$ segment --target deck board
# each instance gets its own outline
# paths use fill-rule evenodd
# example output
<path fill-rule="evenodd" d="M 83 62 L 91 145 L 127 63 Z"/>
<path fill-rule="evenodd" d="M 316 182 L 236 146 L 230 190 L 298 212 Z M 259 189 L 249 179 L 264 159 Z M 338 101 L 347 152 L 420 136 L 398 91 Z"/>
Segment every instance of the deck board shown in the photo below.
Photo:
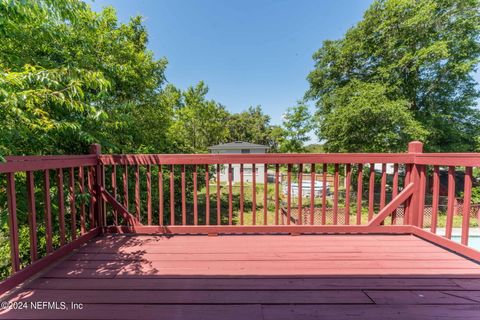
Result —
<path fill-rule="evenodd" d="M 354 320 L 358 319 L 381 320 L 398 320 L 413 319 L 430 320 L 449 319 L 478 320 L 480 312 L 480 305 L 376 305 L 342 305 L 337 308 L 333 308 L 327 305 L 296 305 L 290 306 L 274 305 L 262 306 L 263 320 L 294 320 L 345 319 Z"/>
<path fill-rule="evenodd" d="M 0 310 L 0 319 L 158 319 L 160 314 L 165 319 L 426 319 L 480 319 L 480 265 L 414 236 L 406 235 L 314 235 L 294 236 L 280 235 L 258 236 L 178 236 L 172 237 L 119 235 L 97 237 L 58 264 L 24 285 L 7 301 L 61 301 L 83 303 L 83 310 Z"/>

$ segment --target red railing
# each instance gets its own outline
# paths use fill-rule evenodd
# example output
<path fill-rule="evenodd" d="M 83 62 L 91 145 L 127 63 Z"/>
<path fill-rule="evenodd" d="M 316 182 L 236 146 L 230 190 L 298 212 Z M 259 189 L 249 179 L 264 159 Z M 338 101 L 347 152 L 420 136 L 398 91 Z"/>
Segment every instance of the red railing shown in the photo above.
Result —
<path fill-rule="evenodd" d="M 471 200 L 471 192 L 475 182 L 474 168 L 480 166 L 480 154 L 424 154 L 421 142 L 411 142 L 407 153 L 389 154 L 255 154 L 135 155 L 101 155 L 99 145 L 93 145 L 89 156 L 22 156 L 7 157 L 7 162 L 0 165 L 0 175 L 3 180 L 7 204 L 2 215 L 8 219 L 8 233 L 11 256 L 11 276 L 0 284 L 0 291 L 7 290 L 98 234 L 103 232 L 162 233 L 200 233 L 209 234 L 232 233 L 385 233 L 414 234 L 474 259 L 480 260 L 480 253 L 468 246 L 469 232 L 479 219 Z M 29 253 L 21 252 L 20 245 L 27 234 Z M 458 232 L 461 238 L 459 243 L 450 240 Z M 25 221 L 18 221 L 16 212 L 26 212 L 21 216 Z M 440 201 L 446 190 L 446 204 Z"/>

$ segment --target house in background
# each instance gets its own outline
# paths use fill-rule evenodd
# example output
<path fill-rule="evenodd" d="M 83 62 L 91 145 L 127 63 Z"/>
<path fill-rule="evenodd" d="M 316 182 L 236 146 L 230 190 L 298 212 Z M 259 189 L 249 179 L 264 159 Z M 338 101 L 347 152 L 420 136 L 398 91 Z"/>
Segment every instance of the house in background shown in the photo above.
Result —
<path fill-rule="evenodd" d="M 264 145 L 250 143 L 239 141 L 229 143 L 221 144 L 209 147 L 210 153 L 215 154 L 265 154 L 270 148 Z M 264 180 L 265 164 L 256 164 L 255 168 L 256 182 L 263 183 Z M 232 181 L 235 183 L 240 181 L 240 164 L 232 164 Z M 244 164 L 244 182 L 251 182 L 253 174 L 251 164 Z M 228 166 L 224 165 L 221 169 L 220 178 L 221 182 L 228 182 Z"/>

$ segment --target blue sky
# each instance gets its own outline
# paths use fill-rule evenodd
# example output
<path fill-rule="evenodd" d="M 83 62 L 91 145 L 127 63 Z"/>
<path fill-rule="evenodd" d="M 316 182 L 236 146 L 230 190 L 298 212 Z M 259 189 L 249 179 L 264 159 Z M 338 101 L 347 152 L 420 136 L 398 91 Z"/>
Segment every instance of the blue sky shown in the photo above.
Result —
<path fill-rule="evenodd" d="M 166 73 L 167 80 L 180 88 L 184 89 L 203 79 L 209 87 L 209 97 L 223 104 L 232 112 L 244 111 L 249 106 L 261 105 L 266 113 L 270 115 L 273 123 L 281 123 L 281 116 L 288 107 L 296 104 L 297 100 L 302 98 L 308 87 L 306 77 L 313 68 L 312 54 L 320 47 L 323 40 L 340 38 L 349 28 L 359 21 L 371 2 L 370 0 L 336 0 L 296 1 L 292 0 L 260 1 L 243 1 L 199 0 L 186 1 L 162 0 L 97 0 L 91 4 L 94 11 L 110 5 L 116 8 L 120 20 L 124 22 L 134 15 L 144 15 L 150 41 L 149 47 L 157 57 L 166 57 L 169 62 Z"/>
<path fill-rule="evenodd" d="M 297 100 L 302 98 L 308 87 L 306 77 L 313 68 L 312 54 L 321 46 L 323 40 L 340 38 L 351 27 L 361 20 L 364 11 L 370 6 L 371 0 L 256 0 L 229 1 L 213 0 L 97 0 L 91 4 L 94 11 L 110 5 L 116 8 L 118 16 L 122 22 L 127 22 L 132 15 L 143 15 L 149 34 L 149 47 L 157 57 L 166 57 L 169 62 L 166 73 L 167 80 L 183 90 L 203 79 L 210 88 L 209 97 L 223 104 L 232 112 L 241 112 L 250 106 L 261 105 L 266 113 L 270 115 L 274 124 L 281 124 L 281 117 L 287 107 L 295 105 Z M 476 78 L 480 81 L 480 76 L 477 72 Z"/>

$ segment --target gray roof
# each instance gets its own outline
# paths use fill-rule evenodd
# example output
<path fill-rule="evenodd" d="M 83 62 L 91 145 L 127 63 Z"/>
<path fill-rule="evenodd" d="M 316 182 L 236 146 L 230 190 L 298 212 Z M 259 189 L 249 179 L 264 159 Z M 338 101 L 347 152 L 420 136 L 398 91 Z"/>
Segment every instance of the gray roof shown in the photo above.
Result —
<path fill-rule="evenodd" d="M 220 144 L 208 147 L 209 150 L 222 150 L 243 149 L 258 149 L 267 150 L 271 148 L 269 147 L 264 145 L 249 143 L 240 141 L 236 141 L 230 143 Z"/>

